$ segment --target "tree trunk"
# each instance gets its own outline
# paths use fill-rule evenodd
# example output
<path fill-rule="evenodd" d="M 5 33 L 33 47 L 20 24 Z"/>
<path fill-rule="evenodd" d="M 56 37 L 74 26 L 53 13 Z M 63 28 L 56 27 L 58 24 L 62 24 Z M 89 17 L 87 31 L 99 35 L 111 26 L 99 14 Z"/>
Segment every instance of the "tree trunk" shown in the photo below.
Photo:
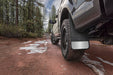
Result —
<path fill-rule="evenodd" d="M 6 23 L 8 26 L 9 22 L 9 4 L 7 0 L 5 4 L 6 6 Z"/>
<path fill-rule="evenodd" d="M 18 25 L 18 0 L 16 0 L 16 25 Z"/>

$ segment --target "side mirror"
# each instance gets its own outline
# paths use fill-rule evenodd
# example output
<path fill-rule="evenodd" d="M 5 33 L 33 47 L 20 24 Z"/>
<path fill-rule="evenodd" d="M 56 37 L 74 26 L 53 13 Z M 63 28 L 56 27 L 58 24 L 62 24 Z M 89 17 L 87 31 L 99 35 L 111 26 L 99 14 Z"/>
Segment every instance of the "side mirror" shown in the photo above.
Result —
<path fill-rule="evenodd" d="M 49 20 L 50 25 L 51 24 L 55 24 L 56 22 L 56 20 L 52 21 L 54 20 Z"/>

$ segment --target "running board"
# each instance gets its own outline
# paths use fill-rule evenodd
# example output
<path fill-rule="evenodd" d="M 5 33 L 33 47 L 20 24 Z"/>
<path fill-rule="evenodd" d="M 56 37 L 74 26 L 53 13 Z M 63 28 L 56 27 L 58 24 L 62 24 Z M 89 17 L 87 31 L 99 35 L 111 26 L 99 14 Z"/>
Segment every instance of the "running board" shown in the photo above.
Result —
<path fill-rule="evenodd" d="M 85 49 L 89 49 L 89 41 L 72 41 L 71 43 L 72 49 L 76 50 Z"/>

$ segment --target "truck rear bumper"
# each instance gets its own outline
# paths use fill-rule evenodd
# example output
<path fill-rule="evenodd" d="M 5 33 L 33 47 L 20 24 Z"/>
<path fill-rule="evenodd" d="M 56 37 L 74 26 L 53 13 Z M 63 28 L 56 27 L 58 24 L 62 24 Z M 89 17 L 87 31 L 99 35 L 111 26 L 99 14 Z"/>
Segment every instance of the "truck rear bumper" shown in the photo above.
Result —
<path fill-rule="evenodd" d="M 113 17 L 113 0 L 103 0 L 105 9 L 106 16 L 111 17 Z"/>

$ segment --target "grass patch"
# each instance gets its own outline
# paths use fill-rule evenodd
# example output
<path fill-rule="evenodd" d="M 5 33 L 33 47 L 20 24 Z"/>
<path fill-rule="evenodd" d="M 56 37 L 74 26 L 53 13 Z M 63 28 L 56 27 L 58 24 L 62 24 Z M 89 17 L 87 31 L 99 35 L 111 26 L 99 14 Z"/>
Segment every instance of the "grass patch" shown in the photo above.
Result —
<path fill-rule="evenodd" d="M 9 38 L 36 38 L 36 37 L 42 37 L 42 35 L 40 35 L 40 34 L 38 35 L 38 33 L 37 32 L 28 32 L 28 31 L 26 31 L 27 29 L 25 29 L 25 27 L 22 26 L 15 26 L 15 25 L 0 25 L 0 34 L 1 36 L 9 37 Z M 40 35 L 40 36 L 39 36 Z"/>

